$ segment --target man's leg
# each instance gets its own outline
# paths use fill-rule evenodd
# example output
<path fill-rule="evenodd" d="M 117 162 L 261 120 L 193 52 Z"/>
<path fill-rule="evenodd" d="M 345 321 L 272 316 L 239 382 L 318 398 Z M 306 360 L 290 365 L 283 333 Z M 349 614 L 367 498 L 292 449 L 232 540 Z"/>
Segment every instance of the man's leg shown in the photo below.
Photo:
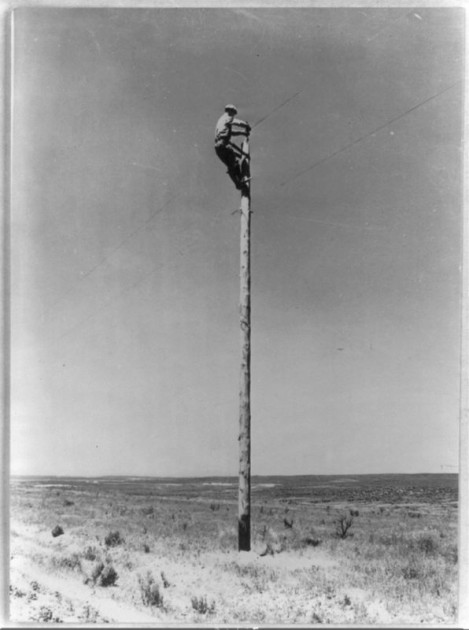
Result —
<path fill-rule="evenodd" d="M 238 190 L 240 188 L 241 176 L 241 171 L 239 161 L 237 156 L 235 152 L 229 149 L 229 158 L 227 166 L 228 166 L 228 173 L 235 185 Z"/>
<path fill-rule="evenodd" d="M 240 169 L 237 157 L 234 151 L 230 148 L 225 145 L 219 146 L 215 145 L 215 150 L 217 154 L 220 159 L 227 167 L 227 172 L 237 188 L 239 188 L 241 176 Z"/>

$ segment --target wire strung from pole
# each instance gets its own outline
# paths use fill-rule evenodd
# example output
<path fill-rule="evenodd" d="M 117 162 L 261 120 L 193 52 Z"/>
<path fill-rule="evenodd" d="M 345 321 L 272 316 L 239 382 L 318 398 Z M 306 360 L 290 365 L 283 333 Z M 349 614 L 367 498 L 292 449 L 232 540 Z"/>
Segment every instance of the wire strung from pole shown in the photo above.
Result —
<path fill-rule="evenodd" d="M 85 319 L 81 320 L 56 338 L 60 340 L 79 329 L 88 322 L 98 316 L 120 298 L 128 293 L 144 282 L 149 277 L 162 268 L 162 266 L 158 265 L 142 276 L 135 282 L 126 289 L 112 298 L 108 299 L 103 307 L 93 312 L 87 317 Z"/>
<path fill-rule="evenodd" d="M 385 30 L 399 21 L 411 14 L 414 13 L 416 8 L 414 7 L 409 11 L 392 20 L 391 22 L 378 29 L 375 33 L 366 40 L 367 42 L 368 43 L 372 41 L 378 37 L 382 35 L 383 31 Z"/>
<path fill-rule="evenodd" d="M 253 129 L 269 118 L 271 115 L 290 102 L 299 95 L 303 92 L 310 88 L 303 88 L 295 93 L 287 99 L 273 109 L 267 114 L 259 119 L 256 123 L 253 124 L 252 129 Z M 369 37 L 367 41 L 370 41 L 374 39 L 378 36 L 382 34 L 382 32 L 391 26 L 396 22 L 409 15 L 415 10 L 413 9 L 401 15 L 389 24 L 387 24 L 376 32 L 373 36 Z"/>
<path fill-rule="evenodd" d="M 168 206 L 172 201 L 176 199 L 178 195 L 174 195 L 169 199 L 163 205 L 153 212 L 146 220 L 130 233 L 116 246 L 105 256 L 97 263 L 79 278 L 77 282 L 48 309 L 47 314 L 58 304 L 71 294 L 81 282 L 93 273 L 102 265 L 109 260 L 110 257 L 117 251 L 136 234 L 140 231 Z"/>
<path fill-rule="evenodd" d="M 291 182 L 325 162 L 386 127 L 456 86 L 460 81 L 460 79 L 446 88 L 414 106 L 402 114 L 388 121 L 384 124 L 362 136 L 344 147 L 321 159 L 306 169 L 280 184 L 281 187 Z M 129 234 L 106 256 L 84 274 L 72 288 L 53 305 L 49 311 L 58 303 L 71 293 L 80 282 L 90 275 L 103 264 L 130 239 L 150 222 L 154 217 L 165 209 L 167 205 L 173 201 L 178 195 L 173 195 L 162 207 L 158 209 L 142 224 Z M 266 120 L 277 111 L 289 103 L 308 88 L 303 88 L 292 95 L 273 109 L 267 114 L 256 122 L 252 128 L 256 127 Z M 87 318 L 62 335 L 61 338 L 99 314 L 103 308 L 97 312 L 92 314 Z M 126 293 L 156 271 L 154 270 L 144 276 L 127 290 L 123 293 Z M 410 14 L 412 11 L 406 13 L 398 19 Z M 377 35 L 384 29 L 380 29 Z M 110 304 L 106 304 L 105 309 Z"/>
<path fill-rule="evenodd" d="M 174 195 L 170 199 L 166 201 L 163 205 L 152 213 L 143 223 L 130 233 L 108 254 L 92 268 L 82 276 L 81 281 L 90 275 L 103 264 L 117 251 L 136 234 L 152 221 L 154 217 L 161 213 L 178 195 Z"/>
<path fill-rule="evenodd" d="M 157 265 L 148 272 L 144 274 L 135 282 L 117 295 L 107 300 L 103 306 L 89 315 L 85 319 L 81 320 L 57 337 L 57 341 L 77 331 L 90 321 L 97 317 L 119 299 L 143 283 L 148 278 L 152 276 L 156 272 L 162 269 L 166 265 Z M 194 238 L 188 243 L 185 246 L 182 250 L 178 249 L 177 252 L 183 256 L 185 252 L 201 238 L 200 234 L 198 237 Z"/>
<path fill-rule="evenodd" d="M 407 115 L 443 94 L 459 84 L 462 80 L 459 80 L 407 110 L 403 113 L 397 116 L 353 141 L 345 146 L 322 158 L 307 168 L 294 175 L 280 184 L 282 187 L 291 182 L 297 179 L 303 175 L 355 145 L 372 135 L 378 132 Z"/>
<path fill-rule="evenodd" d="M 253 129 L 259 125 L 267 119 L 274 113 L 291 101 L 296 97 L 308 88 L 303 88 L 303 89 L 296 92 L 291 96 L 279 105 L 277 106 L 273 109 L 266 115 L 257 121 L 252 127 L 252 129 Z"/>
<path fill-rule="evenodd" d="M 80 278 L 77 282 L 66 294 L 62 296 L 48 309 L 47 314 L 72 292 L 73 292 L 78 284 L 89 276 L 103 264 L 129 240 L 154 218 L 158 214 L 164 210 L 169 203 L 175 199 L 177 195 L 174 195 L 160 208 L 150 215 L 150 217 L 140 226 L 123 239 L 114 249 L 84 274 Z M 253 129 L 261 124 L 277 111 L 289 103 L 309 88 L 304 88 L 297 91 L 292 95 L 273 109 L 267 114 L 259 119 L 252 127 Z M 342 151 L 364 138 L 361 138 L 328 157 L 315 164 L 304 172 L 307 172 L 327 159 L 329 159 L 341 151 Z M 413 9 L 392 22 L 393 23 L 413 12 Z M 372 39 L 380 33 L 390 25 L 386 25 L 375 34 Z M 282 186 L 293 180 L 288 180 L 280 185 Z M 386 124 L 391 124 L 392 120 Z M 378 129 L 370 133 L 375 133 Z M 301 172 L 298 177 L 302 174 Z"/>
<path fill-rule="evenodd" d="M 176 198 L 176 195 L 171 198 L 160 208 L 156 211 L 140 226 L 126 237 L 106 256 L 102 259 L 82 276 L 78 281 L 65 295 L 60 297 L 52 306 L 48 311 L 49 312 L 75 289 L 76 285 L 89 276 L 104 263 L 129 240 L 154 218 L 158 214 L 163 211 L 168 204 Z M 393 120 L 388 122 L 383 126 L 358 139 L 345 147 L 319 161 L 304 171 L 301 172 L 291 179 L 281 183 L 281 187 L 305 173 L 350 147 L 395 121 L 428 101 L 425 101 Z M 261 124 L 277 111 L 289 103 L 309 88 L 304 88 L 297 91 L 284 101 L 274 108 L 267 114 L 259 119 L 252 127 L 253 129 Z M 393 23 L 412 13 L 414 8 L 393 21 Z M 371 39 L 373 39 L 390 25 L 386 25 L 375 34 Z M 445 91 L 443 91 L 427 100 L 434 98 Z M 449 89 L 455 85 L 454 83 L 450 88 Z"/>

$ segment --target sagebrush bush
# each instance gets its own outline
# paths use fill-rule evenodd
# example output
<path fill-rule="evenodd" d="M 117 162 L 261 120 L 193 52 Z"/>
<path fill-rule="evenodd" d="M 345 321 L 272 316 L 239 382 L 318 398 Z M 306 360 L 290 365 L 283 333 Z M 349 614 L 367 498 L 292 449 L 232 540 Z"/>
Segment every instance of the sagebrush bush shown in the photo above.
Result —
<path fill-rule="evenodd" d="M 150 607 L 154 606 L 160 608 L 164 608 L 164 598 L 160 591 L 158 584 L 156 583 L 151 571 L 148 571 L 145 577 L 139 575 L 138 579 L 141 597 L 144 605 Z"/>
<path fill-rule="evenodd" d="M 78 554 L 74 553 L 69 556 L 53 557 L 52 560 L 52 564 L 54 568 L 63 569 L 74 571 L 81 571 L 82 567 L 80 558 Z"/>
<path fill-rule="evenodd" d="M 106 565 L 102 562 L 100 562 L 95 565 L 91 577 L 94 583 L 104 587 L 115 585 L 118 578 L 118 574 L 114 568 L 111 564 Z"/>
<path fill-rule="evenodd" d="M 81 613 L 77 619 L 82 620 L 86 623 L 99 623 L 100 619 L 99 612 L 94 608 L 88 604 L 85 604 Z"/>
<path fill-rule="evenodd" d="M 85 560 L 94 561 L 99 557 L 99 551 L 96 547 L 92 546 L 88 546 L 85 550 L 82 555 Z"/>
<path fill-rule="evenodd" d="M 349 535 L 349 530 L 353 523 L 353 516 L 341 515 L 336 521 L 336 534 L 339 538 L 344 539 Z"/>
<path fill-rule="evenodd" d="M 457 564 L 458 562 L 458 546 L 456 545 L 450 545 L 445 551 L 443 555 L 444 555 L 445 559 L 450 560 L 453 564 Z"/>
<path fill-rule="evenodd" d="M 435 553 L 438 548 L 438 544 L 432 536 L 428 535 L 422 535 L 417 541 L 417 545 L 418 549 L 426 554 L 430 555 Z"/>
<path fill-rule="evenodd" d="M 409 563 L 402 568 L 402 573 L 403 577 L 407 580 L 416 580 L 420 578 L 421 576 L 419 569 L 414 562 L 410 561 Z"/>
<path fill-rule="evenodd" d="M 118 578 L 118 574 L 112 565 L 106 565 L 102 570 L 98 578 L 97 584 L 104 587 L 115 585 Z"/>
<path fill-rule="evenodd" d="M 64 534 L 64 530 L 63 529 L 60 525 L 56 525 L 51 532 L 51 533 L 54 538 Z"/>
<path fill-rule="evenodd" d="M 191 604 L 193 609 L 200 614 L 213 614 L 215 611 L 215 602 L 213 601 L 209 604 L 206 596 L 199 597 L 195 596 L 191 598 Z"/>
<path fill-rule="evenodd" d="M 44 623 L 53 622 L 54 620 L 54 616 L 52 610 L 46 606 L 41 606 L 41 607 L 38 614 L 38 621 Z"/>
<path fill-rule="evenodd" d="M 319 546 L 322 542 L 321 539 L 310 536 L 306 536 L 306 537 L 301 539 L 301 542 L 303 545 L 317 547 L 315 546 Z"/>
<path fill-rule="evenodd" d="M 119 546 L 120 545 L 124 544 L 125 540 L 124 539 L 121 535 L 119 531 L 110 531 L 105 537 L 105 542 L 106 546 L 111 547 Z"/>

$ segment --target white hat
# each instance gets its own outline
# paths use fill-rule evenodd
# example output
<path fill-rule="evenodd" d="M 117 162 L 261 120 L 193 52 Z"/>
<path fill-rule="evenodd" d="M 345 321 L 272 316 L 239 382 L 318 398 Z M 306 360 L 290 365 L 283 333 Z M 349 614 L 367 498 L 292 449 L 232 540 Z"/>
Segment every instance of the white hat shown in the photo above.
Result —
<path fill-rule="evenodd" d="M 237 109 L 235 105 L 231 104 L 229 104 L 225 106 L 225 111 L 235 111 L 233 112 L 237 113 Z"/>

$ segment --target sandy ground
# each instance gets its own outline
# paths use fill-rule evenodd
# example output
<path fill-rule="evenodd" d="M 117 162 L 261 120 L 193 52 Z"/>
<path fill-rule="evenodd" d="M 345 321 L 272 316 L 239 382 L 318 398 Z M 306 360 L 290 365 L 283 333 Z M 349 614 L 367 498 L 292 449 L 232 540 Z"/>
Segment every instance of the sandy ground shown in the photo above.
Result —
<path fill-rule="evenodd" d="M 307 549 L 300 555 L 288 551 L 273 555 L 261 555 L 265 551 L 261 546 L 250 552 L 205 552 L 196 559 L 165 559 L 163 554 L 156 559 L 144 553 L 138 559 L 138 575 L 144 575 L 147 570 L 164 572 L 170 584 L 163 592 L 169 607 L 165 610 L 154 608 L 144 608 L 135 595 L 136 574 L 131 571 L 114 586 L 106 588 L 83 583 L 86 578 L 83 573 L 64 570 L 53 573 L 47 567 L 48 558 L 78 553 L 79 549 L 67 535 L 54 538 L 47 532 L 40 532 L 32 526 L 21 524 L 13 527 L 10 553 L 11 571 L 10 619 L 16 622 L 39 621 L 43 622 L 128 623 L 141 624 L 171 622 L 188 623 L 201 622 L 210 623 L 210 615 L 196 615 L 189 604 L 193 596 L 208 597 L 208 601 L 226 602 L 228 609 L 231 601 L 246 601 L 246 605 L 254 610 L 264 608 L 271 619 L 291 618 L 293 608 L 302 610 L 305 615 L 312 614 L 322 603 L 308 597 L 306 592 L 294 596 L 298 573 L 304 570 L 328 571 L 338 563 L 323 550 L 316 548 Z M 384 622 L 392 621 L 383 604 L 369 600 L 368 593 L 349 586 L 347 593 L 337 594 L 335 600 L 346 595 L 356 603 L 367 603 L 368 613 Z M 240 582 L 239 577 L 244 571 L 253 576 L 273 575 L 276 580 L 269 592 L 251 590 L 247 598 L 246 590 L 250 581 Z M 335 604 L 324 599 L 322 605 L 324 609 Z M 344 609 L 344 622 L 348 612 Z"/>
<path fill-rule="evenodd" d="M 456 609 L 457 549 L 455 542 L 457 512 L 453 489 L 446 478 L 411 479 L 400 481 L 370 478 L 356 490 L 360 504 L 339 500 L 341 492 L 325 488 L 327 502 L 311 504 L 289 495 L 297 489 L 289 481 L 271 497 L 272 483 L 256 501 L 252 552 L 237 552 L 236 499 L 203 483 L 188 482 L 163 492 L 156 481 L 102 480 L 95 486 L 80 480 L 49 484 L 37 479 L 19 482 L 12 493 L 10 518 L 10 618 L 12 623 L 49 623 L 166 625 L 170 624 L 235 625 L 331 625 L 448 624 L 455 620 Z M 353 527 L 344 540 L 337 528 L 344 514 L 354 515 Z M 102 569 L 115 571 L 112 583 L 99 583 Z M 319 496 L 323 479 L 307 491 Z M 64 527 L 62 535 L 54 537 L 51 530 L 58 524 Z M 118 542 L 108 540 L 111 531 L 120 534 Z"/>

